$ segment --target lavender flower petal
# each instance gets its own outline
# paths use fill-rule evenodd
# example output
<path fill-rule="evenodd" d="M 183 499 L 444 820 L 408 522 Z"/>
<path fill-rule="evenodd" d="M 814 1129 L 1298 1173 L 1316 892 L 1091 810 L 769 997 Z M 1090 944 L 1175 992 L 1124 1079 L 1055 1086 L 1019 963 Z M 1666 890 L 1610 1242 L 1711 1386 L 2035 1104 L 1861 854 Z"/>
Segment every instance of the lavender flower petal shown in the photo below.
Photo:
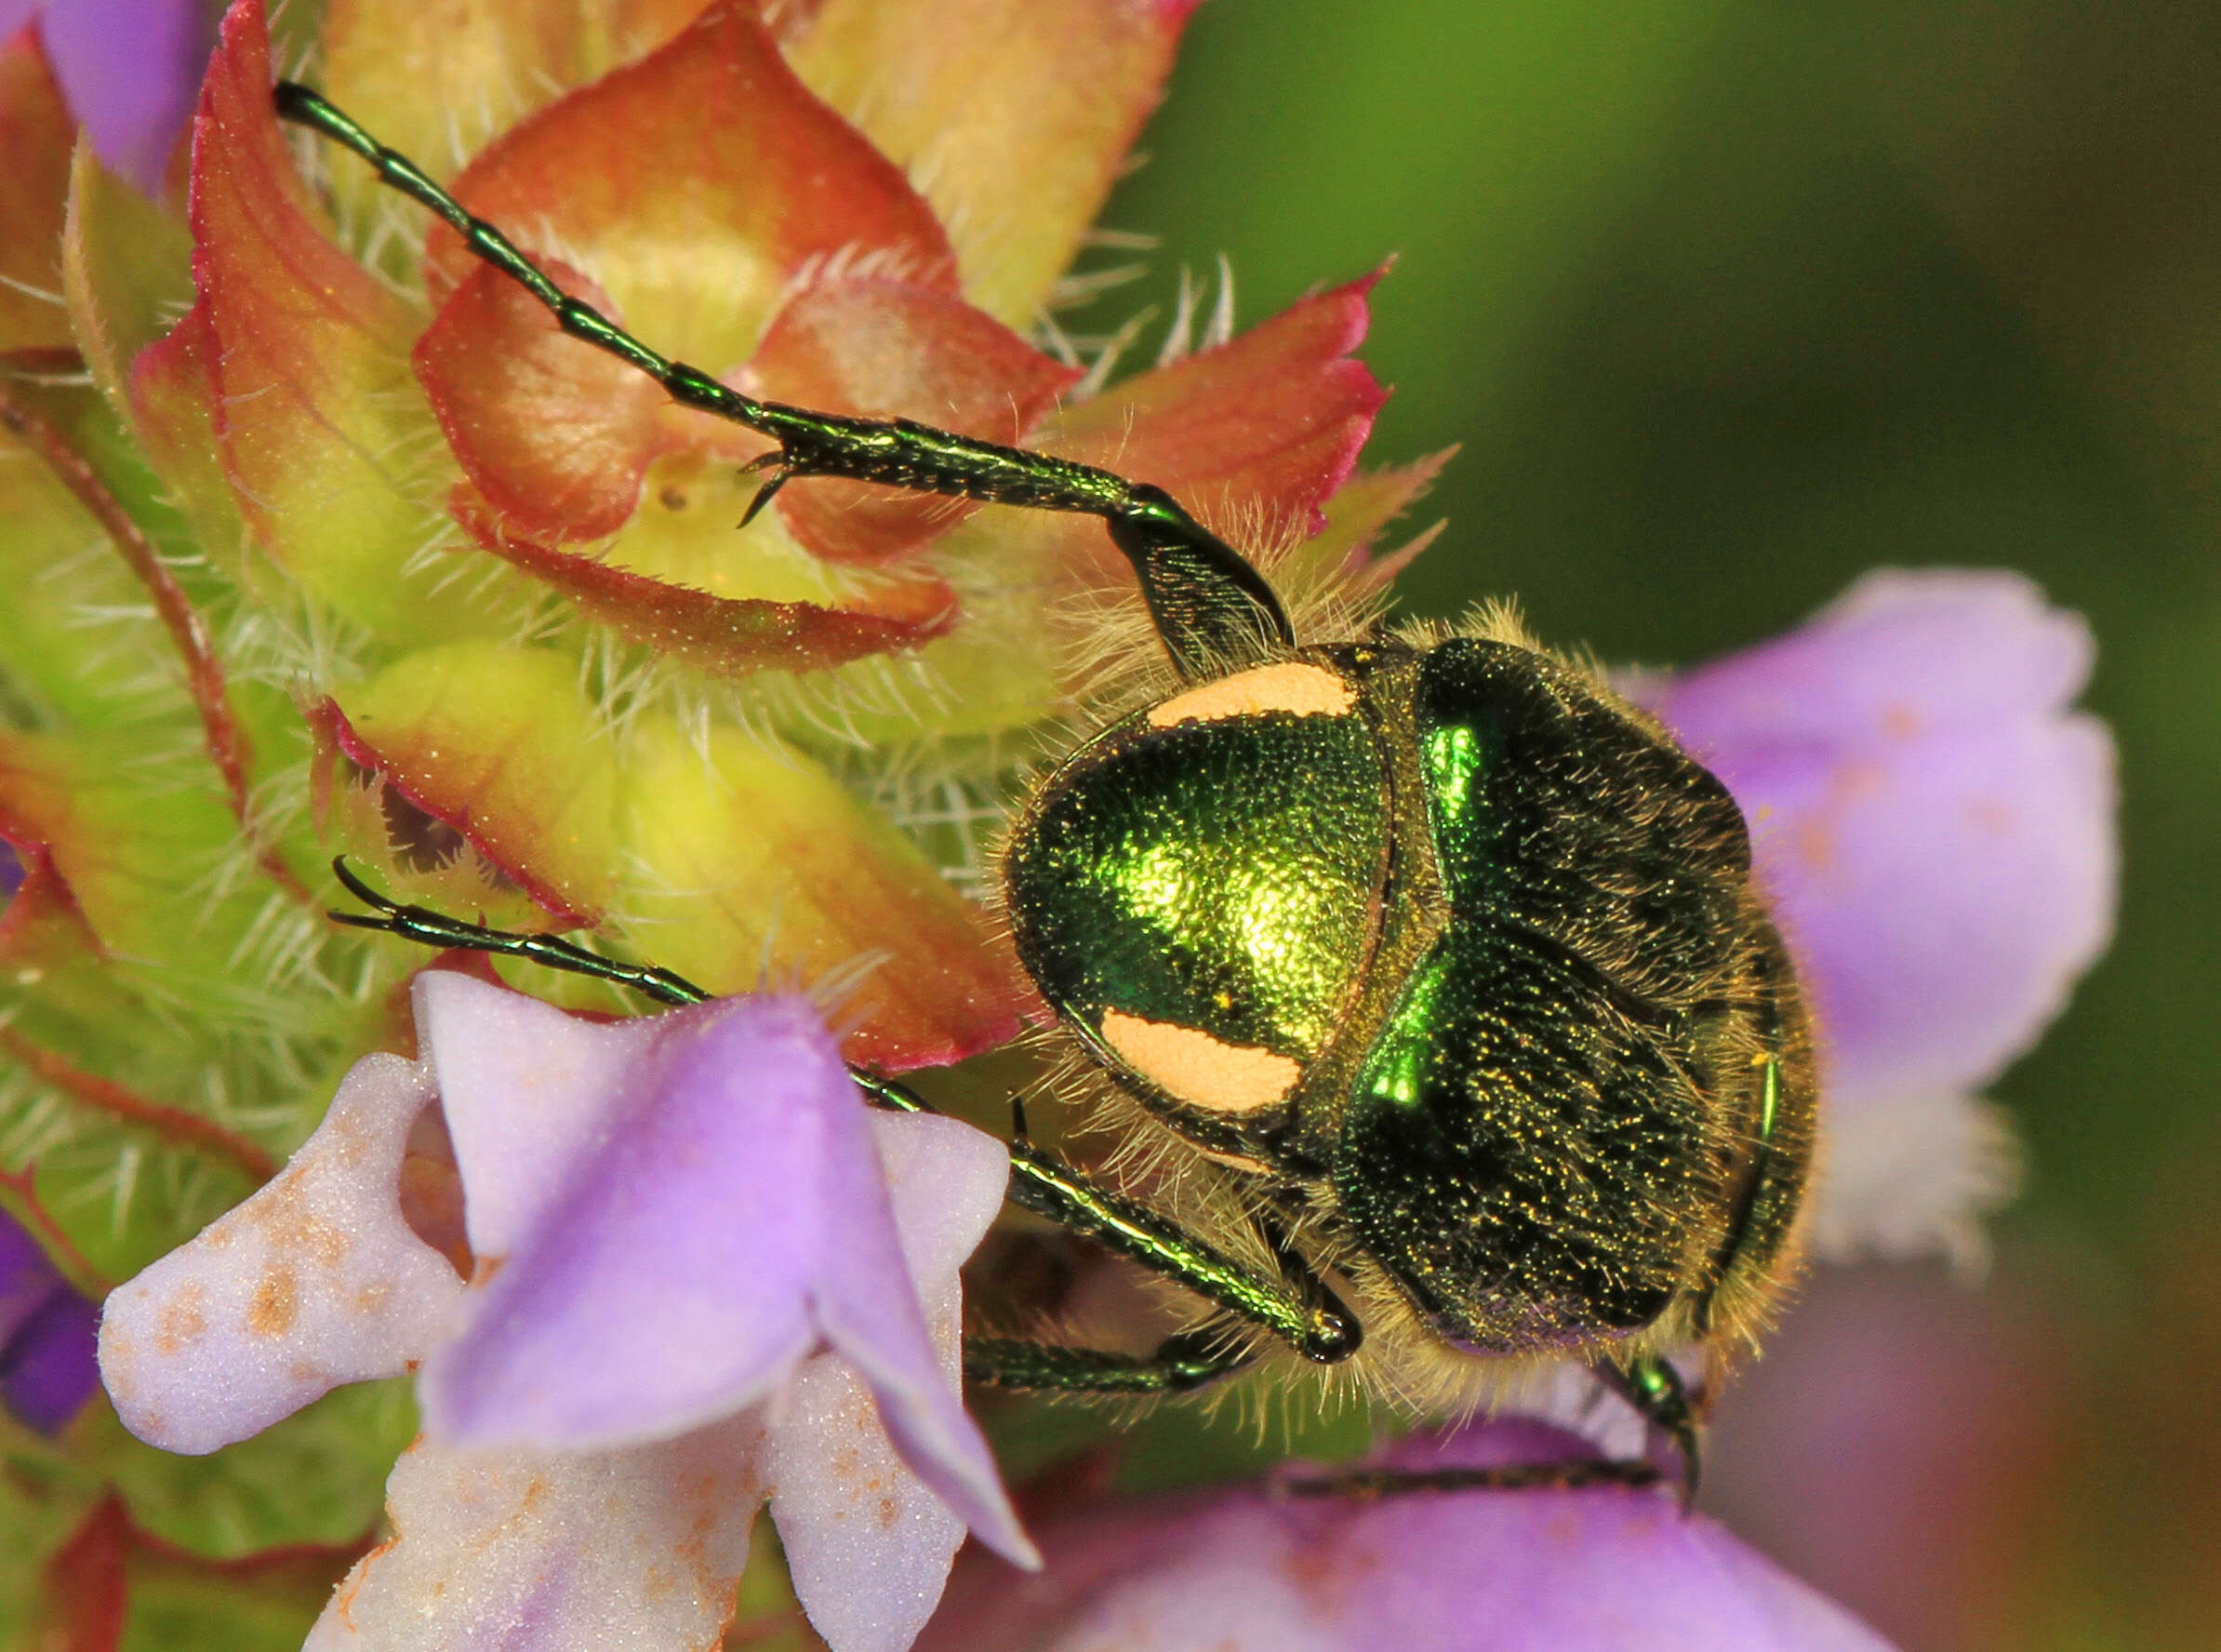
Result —
<path fill-rule="evenodd" d="M 160 193 L 167 163 L 188 123 L 214 40 L 214 16 L 203 0 L 47 0 L 41 12 L 41 37 L 73 115 L 84 126 L 103 163 L 150 195 Z M 0 15 L 0 38 L 10 32 Z"/>
<path fill-rule="evenodd" d="M 468 1210 L 525 1173 L 542 1178 L 555 1190 L 483 1290 L 461 1334 L 426 1365 L 421 1386 L 428 1426 L 446 1443 L 604 1448 L 668 1437 L 744 1408 L 781 1381 L 817 1338 L 806 1300 L 819 1259 L 830 1246 L 884 1242 L 892 1269 L 901 1271 L 859 1098 L 815 1013 L 800 999 L 728 999 L 612 1030 L 568 1019 L 565 1041 L 623 1039 L 637 1054 L 605 1100 L 590 1149 L 561 1167 L 533 1166 L 524 1153 L 474 1157 L 465 1144 L 485 1127 L 478 1095 L 446 1088 L 456 1031 L 435 1013 L 431 1045 L 458 1149 Z M 484 1097 L 513 1138 L 538 1133 L 537 1093 L 524 1086 Z M 845 1188 L 856 1207 L 828 1204 L 832 1160 L 844 1152 L 863 1159 L 872 1186 Z M 457 977 L 450 995 L 482 997 L 495 990 Z M 829 1232 L 835 1210 L 852 1232 Z"/>
<path fill-rule="evenodd" d="M 593 1454 L 465 1451 L 421 1439 L 402 1456 L 388 1485 L 388 1514 L 397 1535 L 356 1565 L 313 1627 L 303 1652 L 431 1652 L 436 1648 L 499 1647 L 504 1652 L 613 1652 L 619 1648 L 714 1647 L 733 1613 L 735 1585 L 746 1563 L 751 1527 L 764 1494 L 760 1428 L 738 1419 L 652 1446 Z"/>
<path fill-rule="evenodd" d="M 919 1643 L 920 1652 L 993 1645 L 1000 1652 L 1082 1652 L 1083 1648 L 1149 1645 L 1155 1652 L 1542 1652 L 1569 1647 L 1642 1646 L 1648 1652 L 1887 1652 L 1880 1637 L 1701 1516 L 1684 1516 L 1669 1494 L 1608 1487 L 1289 1500 L 1249 1485 L 1090 1512 L 1043 1530 L 1046 1569 L 1038 1579 L 1016 1580 L 961 1566 L 948 1604 Z M 1412 1468 L 1543 1459 L 1587 1452 L 1579 1440 L 1536 1424 L 1492 1423 L 1447 1438 L 1408 1441 L 1386 1460 Z"/>
<path fill-rule="evenodd" d="M 11 1347 L 19 1332 L 65 1283 L 34 1236 L 5 1210 L 0 1210 L 0 1348 Z"/>
<path fill-rule="evenodd" d="M 992 1465 L 959 1406 L 962 1301 L 958 1270 L 1001 1206 L 1008 1178 L 1007 1156 L 997 1145 L 952 1120 L 871 1114 L 903 1252 L 938 1356 L 932 1373 L 912 1373 L 899 1406 L 949 1411 L 909 1433 L 957 1440 L 956 1472 L 914 1443 L 898 1454 L 883 1419 L 899 1412 L 884 1389 L 877 1397 L 838 1351 L 806 1361 L 781 1404 L 770 1433 L 772 1505 L 797 1593 L 820 1634 L 840 1652 L 903 1652 L 934 1610 L 968 1522 L 1020 1565 L 1036 1557 L 1017 1525 Z"/>
<path fill-rule="evenodd" d="M 1802 629 L 1684 674 L 1629 685 L 1729 785 L 1751 823 L 1755 862 L 1813 1003 L 1820 1032 L 1831 1143 L 1815 1201 L 1815 1239 L 1825 1254 L 1979 1253 L 1973 1216 L 2011 1191 L 2015 1164 L 2008 1127 L 1972 1094 L 2031 1043 L 2109 938 L 2115 901 L 2116 849 L 2111 739 L 2100 724 L 2068 709 L 2090 670 L 2091 641 L 2079 618 L 2048 607 L 2031 583 L 2013 573 L 1932 572 L 1871 574 Z"/>
<path fill-rule="evenodd" d="M 433 973 L 418 983 L 419 1023 L 456 1148 L 473 1246 L 492 1271 L 456 1339 L 427 1360 L 420 1388 L 429 1430 L 447 1445 L 604 1450 L 672 1436 L 745 1409 L 784 1380 L 820 1336 L 863 1373 L 903 1457 L 988 1540 L 1027 1553 L 987 1452 L 927 1332 L 913 1272 L 930 1267 L 945 1288 L 999 1205 L 1008 1161 L 992 1139 L 951 1120 L 871 1120 L 817 1014 L 801 999 L 731 999 L 637 1022 L 598 1027 L 461 976 Z M 933 1182 L 938 1202 L 906 1259 L 873 1128 L 901 1139 L 892 1160 Z"/>
<path fill-rule="evenodd" d="M 432 1070 L 466 1195 L 465 1220 L 472 1251 L 490 1262 L 510 1257 L 544 1221 L 573 1167 L 596 1153 L 609 1127 L 611 1102 L 656 1038 L 657 1020 L 645 1019 L 601 1025 L 571 1016 L 543 1002 L 451 971 L 431 970 L 417 976 L 412 990 L 414 1016 L 424 1060 Z"/>
<path fill-rule="evenodd" d="M 771 1502 L 795 1592 L 819 1635 L 838 1652 L 904 1652 L 942 1597 L 951 1563 L 965 1536 L 965 1523 L 935 1490 L 910 1470 L 889 1438 L 869 1386 L 838 1353 L 825 1352 L 805 1361 L 778 1406 L 778 1423 L 769 1429 L 766 1481 L 774 1487 Z"/>
<path fill-rule="evenodd" d="M 100 1387 L 95 1352 L 99 1312 L 97 1306 L 65 1286 L 52 1295 L 18 1332 L 0 1362 L 0 1399 L 7 1410 L 33 1430 L 49 1434 L 66 1424 Z"/>
<path fill-rule="evenodd" d="M 881 1152 L 898 1171 L 891 1188 L 878 1160 L 841 1166 L 855 1185 L 829 1189 L 833 1209 L 860 1209 L 868 1179 L 876 1200 L 898 1196 L 907 1223 L 899 1238 L 892 1226 L 866 1232 L 851 1213 L 839 1244 L 826 1254 L 816 1285 L 816 1316 L 827 1339 L 871 1387 L 885 1431 L 905 1461 L 990 1545 L 1021 1566 L 1038 1562 L 1004 1493 L 991 1454 L 964 1407 L 945 1348 L 938 1355 L 920 1307 L 922 1292 L 938 1296 L 954 1283 L 957 1267 L 978 1244 L 1001 1205 L 1009 1175 L 1006 1151 L 981 1133 L 951 1119 L 875 1120 Z"/>
<path fill-rule="evenodd" d="M 2046 607 L 2033 585 L 2015 574 L 1871 574 L 1805 627 L 1774 642 L 1674 678 L 1653 706 L 1722 775 L 1753 820 L 1755 852 L 1824 1017 L 1834 1084 L 1852 1094 L 1979 1086 L 2030 1043 L 2110 937 L 2116 861 L 2111 740 L 2100 724 L 2068 709 L 2090 671 L 2091 639 L 2078 617 Z"/>
<path fill-rule="evenodd" d="M 33 1236 L 4 1211 L 0 1211 L 0 1403 L 20 1420 L 39 1432 L 51 1432 L 68 1421 L 98 1385 L 92 1350 L 97 1311 L 68 1284 Z"/>
<path fill-rule="evenodd" d="M 202 1454 L 254 1434 L 341 1383 L 400 1374 L 440 1340 L 463 1286 L 450 1264 L 409 1229 L 399 1207 L 398 1179 L 410 1128 L 433 1097 L 426 1069 L 391 1055 L 371 1055 L 350 1070 L 323 1122 L 277 1178 L 193 1239 L 109 1295 L 98 1344 L 101 1377 L 126 1427 L 151 1445 L 186 1454 Z"/>

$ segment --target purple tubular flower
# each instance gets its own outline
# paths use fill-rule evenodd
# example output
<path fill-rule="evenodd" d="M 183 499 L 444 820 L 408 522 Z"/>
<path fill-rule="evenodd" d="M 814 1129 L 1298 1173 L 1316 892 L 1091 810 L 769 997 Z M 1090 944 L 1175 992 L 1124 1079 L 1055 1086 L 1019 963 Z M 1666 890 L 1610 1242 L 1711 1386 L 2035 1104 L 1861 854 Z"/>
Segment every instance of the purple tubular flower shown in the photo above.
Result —
<path fill-rule="evenodd" d="M 0 40 L 6 40 L 35 17 L 42 42 L 73 113 L 89 134 L 104 164 L 150 195 L 159 193 L 169 158 L 186 127 L 215 37 L 215 15 L 204 0 L 0 0 Z"/>
<path fill-rule="evenodd" d="M 398 1193 L 411 1127 L 435 1099 L 429 1077 L 419 1064 L 381 1053 L 359 1060 L 342 1082 L 321 1125 L 273 1180 L 195 1237 L 112 1292 L 103 1308 L 99 1353 L 101 1377 L 123 1424 L 140 1438 L 166 1450 L 202 1455 L 260 1432 L 341 1383 L 399 1375 L 437 1345 L 464 1288 L 449 1261 L 415 1234 L 403 1216 Z"/>
<path fill-rule="evenodd" d="M 2006 572 L 1880 572 L 1869 576 L 1803 627 L 1771 642 L 1680 674 L 1629 685 L 1731 789 L 1750 822 L 1757 869 L 1815 1011 L 1826 1084 L 1829 1148 L 1816 1198 L 1815 1236 L 1824 1253 L 1977 1252 L 1972 1214 L 2011 1191 L 2010 1136 L 1973 1094 L 2031 1044 L 2111 936 L 2117 847 L 2112 740 L 2101 723 L 2070 709 L 2089 673 L 2093 644 L 2079 617 L 2049 607 L 2027 579 Z"/>
<path fill-rule="evenodd" d="M 598 1025 L 466 976 L 435 969 L 414 987 L 420 1061 L 374 1054 L 350 1072 L 319 1128 L 265 1189 L 110 1296 L 100 1332 L 100 1366 L 121 1419 L 145 1441 L 174 1450 L 208 1451 L 264 1428 L 339 1383 L 420 1369 L 426 1432 L 388 1481 L 389 1513 L 400 1537 L 361 1562 L 310 1641 L 313 1648 L 480 1644 L 583 1652 L 610 1645 L 712 1645 L 730 1615 L 755 1512 L 768 1497 L 804 1605 L 834 1652 L 901 1652 L 933 1608 L 966 1528 L 1020 1565 L 1036 1561 L 959 1393 L 960 1268 L 1001 1206 L 1010 1169 L 1003 1144 L 954 1119 L 871 1112 L 809 1006 L 792 998 L 730 998 L 667 1015 Z M 403 1196 L 403 1185 L 459 1187 L 459 1210 Z"/>
<path fill-rule="evenodd" d="M 9 899 L 20 887 L 24 878 L 24 869 L 13 847 L 4 841 L 0 841 L 0 903 Z"/>
<path fill-rule="evenodd" d="M 1126 1503 L 1050 1523 L 1040 1531 L 1046 1569 L 1028 1579 L 961 1565 L 943 1608 L 919 1643 L 919 1652 L 992 1646 L 999 1652 L 1074 1652 L 1108 1646 L 1148 1646 L 1154 1652 L 1540 1652 L 1628 1646 L 1660 1652 L 1888 1652 L 1881 1637 L 1700 1516 L 1685 1516 L 1669 1492 L 1602 1485 L 1580 1489 L 1466 1490 L 1297 1499 L 1245 1485 Z M 1577 1437 L 1534 1422 L 1499 1421 L 1403 1441 L 1379 1459 L 1380 1466 L 1420 1470 L 1588 1457 L 1592 1449 Z"/>
<path fill-rule="evenodd" d="M 68 1422 L 99 1385 L 94 1355 L 97 1308 L 74 1290 L 50 1262 L 33 1236 L 5 1212 L 0 1210 L 0 1402 L 18 1420 L 41 1432 L 53 1432 Z"/>

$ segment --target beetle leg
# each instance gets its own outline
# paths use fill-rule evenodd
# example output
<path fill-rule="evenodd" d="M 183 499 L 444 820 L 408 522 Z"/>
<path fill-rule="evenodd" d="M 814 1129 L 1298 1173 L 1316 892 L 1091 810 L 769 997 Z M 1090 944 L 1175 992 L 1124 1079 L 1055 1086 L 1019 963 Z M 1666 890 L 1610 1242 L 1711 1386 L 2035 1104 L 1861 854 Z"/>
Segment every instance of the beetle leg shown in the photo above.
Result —
<path fill-rule="evenodd" d="M 1276 595 L 1254 567 L 1159 488 L 1070 460 L 955 434 L 907 420 L 874 420 L 817 412 L 746 396 L 697 367 L 663 356 L 585 302 L 565 293 L 497 227 L 472 213 L 406 157 L 386 146 L 315 91 L 281 80 L 273 92 L 276 113 L 347 148 L 373 167 L 379 180 L 448 222 L 474 256 L 516 283 L 549 310 L 564 331 L 607 353 L 656 380 L 676 402 L 767 435 L 780 445 L 767 480 L 749 512 L 751 516 L 791 477 L 833 476 L 983 501 L 1100 516 L 1135 571 L 1163 642 L 1184 675 L 1200 679 L 1294 644 L 1294 632 Z"/>
<path fill-rule="evenodd" d="M 552 968 L 627 986 L 663 1005 L 680 1006 L 706 1002 L 712 994 L 671 971 L 603 957 L 557 936 L 532 932 L 504 931 L 457 919 L 421 906 L 398 903 L 374 890 L 351 870 L 342 855 L 332 861 L 335 875 L 350 893 L 373 910 L 369 913 L 332 911 L 326 915 L 346 926 L 386 932 L 427 946 L 522 957 Z"/>
<path fill-rule="evenodd" d="M 1012 1160 L 1010 1200 L 1139 1263 L 1278 1337 L 1315 1362 L 1330 1365 L 1350 1357 L 1360 1346 L 1363 1329 L 1357 1318 L 1295 1252 L 1280 1246 L 1283 1275 L 1270 1278 L 1235 1260 L 1154 1210 L 1101 1183 L 1021 1135 L 1008 1143 Z M 858 1069 L 857 1082 L 878 1104 L 901 1111 L 931 1112 L 928 1105 L 901 1085 Z M 1175 1351 L 1186 1359 L 1196 1350 Z"/>
<path fill-rule="evenodd" d="M 1418 1493 L 1546 1488 L 1575 1489 L 1599 1485 L 1642 1486 L 1657 1484 L 1663 1476 L 1651 1462 L 1604 1459 L 1571 1459 L 1552 1461 L 1519 1462 L 1441 1470 L 1342 1469 L 1317 1473 L 1277 1477 L 1269 1483 L 1275 1496 L 1292 1499 L 1339 1497 L 1361 1500 Z"/>
<path fill-rule="evenodd" d="M 1677 1370 L 1662 1356 L 1643 1353 L 1623 1368 L 1606 1363 L 1596 1366 L 1598 1376 L 1672 1443 L 1682 1465 L 1682 1503 L 1685 1510 L 1694 1503 L 1700 1478 L 1700 1456 L 1696 1405 Z"/>
<path fill-rule="evenodd" d="M 1203 1333 L 1181 1333 L 1166 1339 L 1149 1355 L 1132 1355 L 1033 1340 L 965 1338 L 963 1366 L 968 1381 L 1000 1388 L 1100 1395 L 1146 1395 L 1190 1392 L 1250 1364 L 1254 1354 Z"/>
<path fill-rule="evenodd" d="M 1147 484 L 1128 485 L 1128 507 L 1105 516 L 1110 537 L 1132 565 L 1161 640 L 1184 676 L 1196 681 L 1257 659 L 1273 648 L 1294 646 L 1294 630 L 1270 586 L 1249 562 L 1200 525 L 1164 490 Z"/>
<path fill-rule="evenodd" d="M 1291 1255 L 1285 1277 L 1267 1278 L 1227 1257 L 1164 1217 L 1088 1178 L 1055 1155 L 1023 1140 L 1012 1142 L 1012 1200 L 1156 1272 L 1281 1338 L 1309 1359 L 1321 1364 L 1337 1363 L 1355 1353 L 1363 1338 L 1359 1320 L 1315 1274 Z"/>
<path fill-rule="evenodd" d="M 1295 1499 L 1338 1497 L 1358 1499 L 1424 1493 L 1544 1488 L 1576 1489 L 1603 1484 L 1649 1487 L 1668 1477 L 1654 1460 L 1576 1458 L 1435 1469 L 1374 1469 L 1361 1466 L 1278 1477 L 1270 1483 L 1275 1495 Z M 1695 1496 L 1698 1463 L 1694 1406 L 1673 1367 L 1661 1358 L 1642 1355 L 1627 1370 L 1600 1366 L 1598 1377 L 1674 1441 L 1682 1465 L 1682 1501 L 1685 1512 Z"/>
<path fill-rule="evenodd" d="M 1314 1361 L 1330 1364 L 1354 1353 L 1363 1336 L 1359 1321 L 1283 1242 L 1275 1242 L 1284 1276 L 1267 1279 L 1181 1229 L 1177 1223 L 1099 1183 L 1025 1138 L 1021 1129 L 1012 1143 L 1009 1199 L 1182 1284 L 1204 1298 L 1276 1334 Z M 335 875 L 372 913 L 333 913 L 338 922 L 391 933 L 421 944 L 523 957 L 553 968 L 630 986 L 662 1004 L 681 1006 L 702 1003 L 712 995 L 672 971 L 604 958 L 556 936 L 499 930 L 448 917 L 427 908 L 396 902 L 372 889 L 340 858 L 334 859 Z M 1193 1385 L 1238 1364 L 1194 1341 L 1176 1337 L 1158 1351 L 1156 1390 Z M 934 1109 L 904 1086 L 853 1066 L 851 1072 L 872 1104 L 899 1112 L 930 1112 Z M 1103 1355 L 1104 1385 L 1134 1392 L 1137 1380 L 1113 1381 L 1110 1375 L 1124 1356 Z M 1051 1381 L 1041 1385 L 1071 1388 L 1087 1386 L 1077 1381 Z"/>

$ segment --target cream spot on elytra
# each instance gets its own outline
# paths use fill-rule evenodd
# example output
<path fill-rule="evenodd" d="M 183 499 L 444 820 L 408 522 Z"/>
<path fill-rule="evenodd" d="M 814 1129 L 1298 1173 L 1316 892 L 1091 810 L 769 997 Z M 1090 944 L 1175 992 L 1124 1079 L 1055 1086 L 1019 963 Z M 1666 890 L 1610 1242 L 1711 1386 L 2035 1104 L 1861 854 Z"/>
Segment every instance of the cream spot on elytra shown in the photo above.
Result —
<path fill-rule="evenodd" d="M 1349 715 L 1356 697 L 1349 682 L 1337 673 L 1318 665 L 1291 661 L 1254 668 L 1190 689 L 1152 708 L 1147 716 L 1150 726 L 1163 728 L 1185 722 L 1208 722 L 1276 712 L 1303 715 Z"/>
<path fill-rule="evenodd" d="M 1152 1021 L 1110 1008 L 1102 1015 L 1101 1034 L 1105 1043 L 1137 1073 L 1177 1100 L 1216 1112 L 1246 1112 L 1284 1101 L 1301 1073 L 1297 1060 L 1260 1048 L 1229 1044 L 1199 1030 Z"/>

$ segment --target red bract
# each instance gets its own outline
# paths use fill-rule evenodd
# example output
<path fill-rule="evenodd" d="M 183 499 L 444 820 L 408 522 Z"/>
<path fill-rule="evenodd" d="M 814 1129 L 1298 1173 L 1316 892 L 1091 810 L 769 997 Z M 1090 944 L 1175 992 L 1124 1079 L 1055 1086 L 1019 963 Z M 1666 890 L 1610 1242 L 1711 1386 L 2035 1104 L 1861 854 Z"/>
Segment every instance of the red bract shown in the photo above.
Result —
<path fill-rule="evenodd" d="M 467 494 L 459 494 L 454 508 L 459 520 L 485 548 L 564 593 L 584 612 L 627 638 L 711 674 L 725 673 L 741 659 L 803 672 L 831 657 L 855 657 L 918 643 L 947 631 L 955 619 L 955 595 L 942 580 L 920 574 L 876 587 L 853 609 L 835 610 L 809 604 L 725 598 L 682 586 L 667 584 L 514 536 Z"/>
<path fill-rule="evenodd" d="M 415 534 L 414 509 L 380 461 L 406 428 L 407 412 L 392 406 L 416 326 L 408 309 L 331 241 L 325 217 L 299 182 L 270 112 L 268 47 L 258 11 L 242 7 L 229 18 L 195 114 L 191 203 L 196 304 L 185 323 L 136 368 L 150 383 L 140 410 L 169 446 L 191 446 L 199 433 L 177 430 L 186 407 L 157 407 L 163 391 L 183 380 L 206 401 L 223 475 L 258 546 L 302 584 L 350 610 L 386 612 L 391 563 L 366 553 L 397 533 Z"/>
<path fill-rule="evenodd" d="M 59 346 L 70 343 L 67 313 L 35 295 L 55 288 L 73 130 L 67 107 L 33 33 L 27 30 L 9 40 L 0 37 L 0 154 L 7 158 L 0 172 L 0 350 Z"/>
<path fill-rule="evenodd" d="M 1324 503 L 1349 480 L 1386 393 L 1366 367 L 1350 355 L 1368 330 L 1367 295 L 1380 277 L 1376 274 L 1310 297 L 1221 348 L 1202 352 L 1127 381 L 1108 393 L 1067 410 L 1044 433 L 1042 446 L 1171 489 L 1218 530 L 1268 543 L 1284 543 L 1320 531 Z"/>
<path fill-rule="evenodd" d="M 752 393 L 793 405 L 865 417 L 911 416 L 960 433 L 1007 443 L 1021 442 L 1081 375 L 1033 350 L 999 323 L 949 293 L 917 283 L 850 279 L 805 288 L 782 308 L 743 375 Z M 867 485 L 825 479 L 793 486 L 780 496 L 779 508 L 796 539 L 819 556 L 841 560 L 879 560 L 915 548 L 971 511 L 964 501 L 898 494 Z"/>
<path fill-rule="evenodd" d="M 670 355 L 722 374 L 746 362 L 791 289 L 842 265 L 897 272 L 931 287 L 954 288 L 954 260 L 938 221 L 884 156 L 801 86 L 753 12 L 722 0 L 661 50 L 565 98 L 498 140 L 455 180 L 457 194 L 476 212 L 518 229 L 526 250 L 586 262 L 596 280 L 576 289 Z M 426 282 L 434 294 L 455 289 L 419 350 L 419 374 L 466 472 L 521 534 L 552 542 L 606 537 L 631 518 L 649 463 L 661 453 L 690 447 L 745 459 L 769 447 L 751 433 L 672 407 L 653 383 L 564 337 L 532 299 L 477 264 L 443 225 L 427 243 Z M 887 371 L 921 340 L 897 336 Z"/>

